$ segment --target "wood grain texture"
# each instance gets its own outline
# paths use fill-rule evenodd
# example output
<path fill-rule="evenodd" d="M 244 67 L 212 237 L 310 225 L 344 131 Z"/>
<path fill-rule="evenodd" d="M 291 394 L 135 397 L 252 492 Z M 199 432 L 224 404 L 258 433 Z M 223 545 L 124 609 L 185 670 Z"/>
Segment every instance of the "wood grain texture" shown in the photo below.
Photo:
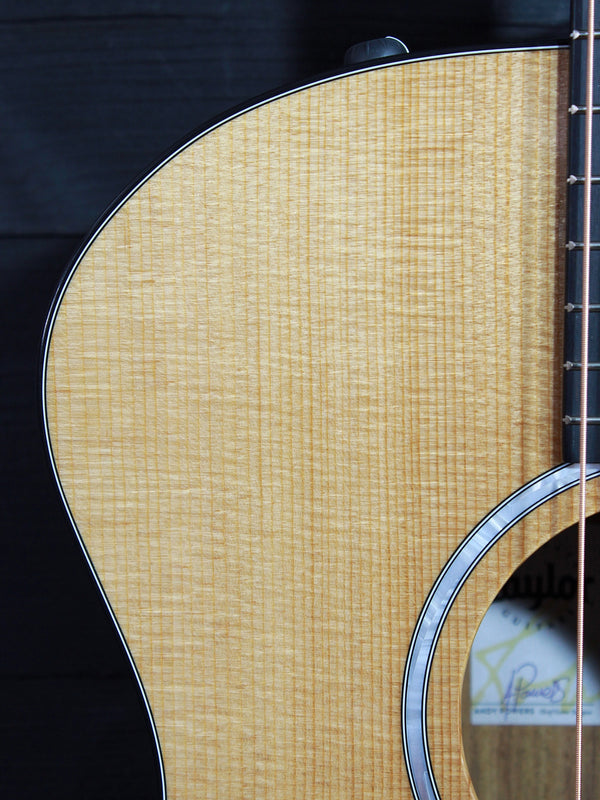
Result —
<path fill-rule="evenodd" d="M 142 677 L 160 733 L 170 797 L 410 797 L 400 741 L 400 694 L 404 660 L 415 621 L 431 585 L 452 551 L 483 516 L 518 487 L 560 461 L 560 385 L 567 54 L 549 50 L 483 54 L 410 63 L 323 83 L 251 110 L 197 140 L 145 182 L 100 232 L 73 273 L 52 331 L 46 390 L 52 448 L 65 495 Z M 446 797 L 467 797 L 471 791 L 460 744 L 460 685 L 469 643 L 488 604 L 514 568 L 537 544 L 570 521 L 570 499 L 547 505 L 555 530 L 533 521 L 474 585 L 457 606 L 440 647 L 429 709 L 435 767 Z"/>

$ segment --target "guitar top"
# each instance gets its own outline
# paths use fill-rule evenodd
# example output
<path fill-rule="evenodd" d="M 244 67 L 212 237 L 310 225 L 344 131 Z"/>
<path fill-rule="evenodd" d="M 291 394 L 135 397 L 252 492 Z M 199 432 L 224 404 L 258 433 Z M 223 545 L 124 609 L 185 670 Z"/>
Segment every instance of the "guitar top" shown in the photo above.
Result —
<path fill-rule="evenodd" d="M 166 159 L 123 199 L 93 234 L 68 275 L 52 314 L 45 354 L 45 414 L 49 447 L 66 504 L 128 648 L 153 720 L 169 798 L 195 798 L 465 798 L 475 796 L 461 735 L 461 691 L 470 645 L 489 604 L 526 556 L 577 519 L 577 491 L 565 482 L 511 517 L 510 535 L 494 538 L 453 582 L 448 601 L 433 587 L 458 547 L 500 503 L 560 465 L 567 153 L 568 50 L 531 48 L 402 60 L 360 68 L 260 102 L 197 135 Z M 597 478 L 589 483 L 589 513 L 600 510 Z M 422 677 L 408 656 L 422 652 L 427 665 Z M 424 608 L 445 607 L 431 630 Z M 411 753 L 425 747 L 423 770 Z"/>

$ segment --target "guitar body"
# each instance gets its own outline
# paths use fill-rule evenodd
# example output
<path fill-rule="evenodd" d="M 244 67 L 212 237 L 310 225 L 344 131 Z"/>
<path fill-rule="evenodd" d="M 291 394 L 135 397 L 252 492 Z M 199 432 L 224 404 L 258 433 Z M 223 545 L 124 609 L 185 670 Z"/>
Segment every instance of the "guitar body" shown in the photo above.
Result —
<path fill-rule="evenodd" d="M 65 502 L 119 625 L 153 713 L 169 798 L 403 798 L 432 796 L 406 760 L 409 653 L 420 644 L 419 622 L 439 575 L 466 537 L 502 502 L 561 463 L 560 438 L 568 55 L 563 49 L 524 49 L 409 60 L 332 77 L 255 105 L 196 136 L 165 160 L 115 207 L 91 237 L 66 279 L 50 320 L 44 364 L 46 422 L 49 444 Z M 577 492 L 568 486 L 529 505 L 456 582 L 429 653 L 422 716 L 433 781 L 443 800 L 469 797 L 472 791 L 461 738 L 461 689 L 472 637 L 497 592 L 526 556 L 577 519 Z M 597 478 L 591 478 L 589 513 L 600 510 Z"/>

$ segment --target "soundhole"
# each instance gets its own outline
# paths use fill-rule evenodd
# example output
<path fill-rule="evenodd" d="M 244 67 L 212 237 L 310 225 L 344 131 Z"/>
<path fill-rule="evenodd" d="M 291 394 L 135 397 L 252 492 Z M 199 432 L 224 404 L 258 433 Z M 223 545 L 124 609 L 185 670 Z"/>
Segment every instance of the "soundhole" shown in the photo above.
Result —
<path fill-rule="evenodd" d="M 463 743 L 467 766 L 479 800 L 549 800 L 573 796 L 575 775 L 576 582 L 577 566 L 577 527 L 572 527 L 557 535 L 530 557 L 507 581 L 487 612 L 474 640 L 463 685 L 462 709 Z M 588 520 L 586 554 L 583 768 L 583 796 L 597 796 L 600 789 L 600 514 Z"/>

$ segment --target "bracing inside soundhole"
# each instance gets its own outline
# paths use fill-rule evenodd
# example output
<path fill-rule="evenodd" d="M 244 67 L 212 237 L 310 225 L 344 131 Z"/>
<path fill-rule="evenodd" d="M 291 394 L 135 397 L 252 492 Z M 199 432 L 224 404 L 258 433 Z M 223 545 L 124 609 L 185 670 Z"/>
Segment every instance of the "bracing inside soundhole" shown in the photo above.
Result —
<path fill-rule="evenodd" d="M 558 534 L 527 559 L 505 584 L 487 612 L 474 640 L 463 684 L 462 709 L 463 743 L 466 763 L 479 800 L 513 800 L 517 798 L 537 800 L 568 797 L 572 794 L 575 777 L 576 605 L 577 530 L 575 526 Z M 585 615 L 586 620 L 584 678 L 583 787 L 586 797 L 597 796 L 600 786 L 600 628 L 598 621 L 600 602 L 600 514 L 587 521 Z"/>

